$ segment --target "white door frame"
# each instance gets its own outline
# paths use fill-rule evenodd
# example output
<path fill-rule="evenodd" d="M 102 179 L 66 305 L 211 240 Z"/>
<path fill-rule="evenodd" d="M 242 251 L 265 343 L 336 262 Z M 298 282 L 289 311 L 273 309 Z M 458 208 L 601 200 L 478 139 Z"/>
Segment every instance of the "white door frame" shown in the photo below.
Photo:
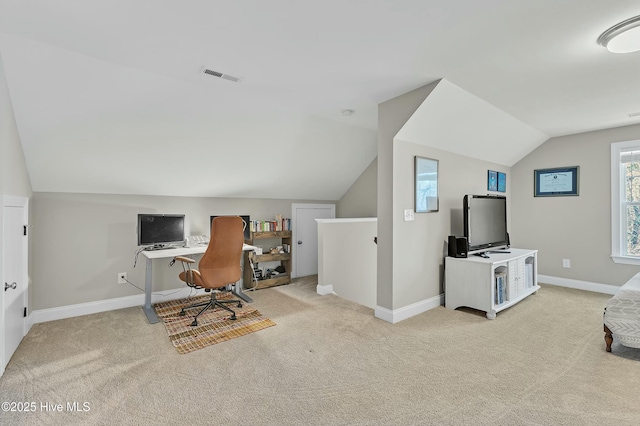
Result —
<path fill-rule="evenodd" d="M 5 350 L 5 341 L 4 330 L 5 326 L 4 309 L 4 253 L 4 207 L 20 207 L 24 209 L 24 225 L 28 227 L 28 221 L 29 215 L 28 211 L 29 203 L 29 198 L 18 196 L 0 194 L 0 283 L 2 286 L 2 294 L 0 297 L 0 329 L 2 333 L 0 336 L 0 376 L 3 375 L 7 362 L 4 358 Z M 22 281 L 25 285 L 25 289 L 23 293 L 23 303 L 26 308 L 28 305 L 29 283 L 28 268 L 28 239 L 23 247 L 23 251 L 22 255 L 24 262 L 24 268 L 22 272 Z M 28 317 L 23 317 L 23 337 L 28 333 Z"/>
<path fill-rule="evenodd" d="M 291 257 L 295 258 L 296 254 L 297 242 L 297 236 L 295 235 L 295 231 L 297 227 L 297 214 L 296 210 L 299 208 L 320 209 L 331 209 L 331 217 L 335 219 L 335 213 L 336 205 L 328 203 L 324 204 L 314 204 L 296 203 L 292 203 L 292 221 L 291 228 L 292 234 L 291 243 L 293 252 Z M 297 270 L 296 263 L 295 259 L 292 259 L 292 271 L 291 278 L 297 278 Z"/>

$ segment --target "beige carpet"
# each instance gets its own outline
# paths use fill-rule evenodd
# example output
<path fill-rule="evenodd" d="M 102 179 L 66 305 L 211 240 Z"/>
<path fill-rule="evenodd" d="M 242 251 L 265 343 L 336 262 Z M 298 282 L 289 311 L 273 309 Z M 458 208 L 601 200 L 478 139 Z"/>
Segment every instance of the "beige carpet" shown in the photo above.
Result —
<path fill-rule="evenodd" d="M 614 344 L 612 353 L 606 353 L 602 329 L 602 308 L 610 296 L 544 285 L 540 291 L 489 321 L 481 313 L 437 308 L 393 325 L 374 318 L 372 310 L 332 296 L 317 296 L 314 282 L 303 281 L 250 293 L 256 308 L 279 325 L 183 355 L 176 353 L 161 323 L 150 325 L 139 307 L 34 325 L 0 379 L 0 401 L 31 401 L 64 404 L 68 401 L 88 402 L 89 412 L 53 412 L 39 409 L 34 413 L 0 413 L 0 424 L 104 425 L 121 424 L 266 425 L 640 425 L 640 352 Z"/>
<path fill-rule="evenodd" d="M 194 308 L 186 311 L 184 316 L 178 315 L 184 306 L 208 302 L 211 298 L 210 294 L 196 297 L 176 300 L 155 304 L 154 308 L 159 318 L 164 324 L 169 336 L 170 341 L 179 353 L 184 354 L 218 343 L 242 336 L 276 325 L 273 321 L 265 317 L 255 308 L 255 304 L 242 303 L 241 308 L 234 304 L 227 305 L 236 312 L 236 320 L 230 320 L 231 314 L 222 308 L 208 309 L 199 316 L 197 326 L 190 325 L 195 317 L 202 308 Z M 220 293 L 216 296 L 218 300 L 229 300 L 235 298 L 229 293 Z"/>

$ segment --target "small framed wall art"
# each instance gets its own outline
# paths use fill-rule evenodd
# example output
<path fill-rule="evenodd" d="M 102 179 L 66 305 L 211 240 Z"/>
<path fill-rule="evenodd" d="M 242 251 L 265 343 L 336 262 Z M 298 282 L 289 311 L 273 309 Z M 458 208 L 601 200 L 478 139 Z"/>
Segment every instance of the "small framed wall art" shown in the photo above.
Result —
<path fill-rule="evenodd" d="M 415 213 L 428 212 L 437 212 L 439 208 L 438 203 L 438 160 L 415 156 L 414 163 L 414 181 Z"/>
<path fill-rule="evenodd" d="M 498 172 L 492 170 L 488 170 L 487 187 L 488 191 L 497 191 L 498 189 Z"/>
<path fill-rule="evenodd" d="M 506 174 L 502 172 L 498 172 L 497 181 L 497 191 L 500 192 L 506 192 Z"/>

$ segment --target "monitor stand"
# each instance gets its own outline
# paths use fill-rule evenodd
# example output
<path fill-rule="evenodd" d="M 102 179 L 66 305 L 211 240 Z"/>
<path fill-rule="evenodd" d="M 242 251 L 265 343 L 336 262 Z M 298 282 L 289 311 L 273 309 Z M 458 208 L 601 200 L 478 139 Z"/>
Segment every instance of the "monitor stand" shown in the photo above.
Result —
<path fill-rule="evenodd" d="M 489 256 L 486 252 L 483 252 L 479 253 L 475 253 L 472 255 L 484 258 L 489 258 Z"/>
<path fill-rule="evenodd" d="M 177 247 L 169 245 L 158 244 L 156 245 L 150 246 L 145 248 L 144 250 L 149 251 L 161 250 L 170 249 L 174 249 Z"/>

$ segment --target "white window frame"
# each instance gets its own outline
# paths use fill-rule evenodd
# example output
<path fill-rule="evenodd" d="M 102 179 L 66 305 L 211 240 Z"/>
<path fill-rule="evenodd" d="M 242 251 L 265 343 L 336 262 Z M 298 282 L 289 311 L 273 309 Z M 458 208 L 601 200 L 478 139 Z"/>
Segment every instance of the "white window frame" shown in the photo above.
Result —
<path fill-rule="evenodd" d="M 626 239 L 623 235 L 626 231 L 626 213 L 622 208 L 622 200 L 624 200 L 624 187 L 623 174 L 620 159 L 622 153 L 629 150 L 640 150 L 640 140 L 635 140 L 631 141 L 611 143 L 611 238 L 612 245 L 611 252 L 611 257 L 614 262 L 624 264 L 640 265 L 640 256 L 632 256 L 624 255 L 623 245 Z"/>

